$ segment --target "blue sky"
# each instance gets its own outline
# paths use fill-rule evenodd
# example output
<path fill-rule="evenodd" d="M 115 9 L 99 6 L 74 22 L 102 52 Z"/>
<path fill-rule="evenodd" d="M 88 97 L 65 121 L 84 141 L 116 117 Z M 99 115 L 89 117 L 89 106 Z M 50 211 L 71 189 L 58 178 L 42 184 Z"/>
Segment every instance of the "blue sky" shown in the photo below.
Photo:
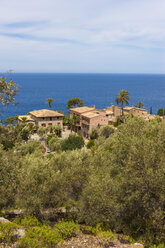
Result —
<path fill-rule="evenodd" d="M 0 31 L 0 71 L 4 72 L 11 69 L 15 72 L 59 72 L 116 73 L 165 73 L 165 0 L 27 0 L 1 0 Z"/>

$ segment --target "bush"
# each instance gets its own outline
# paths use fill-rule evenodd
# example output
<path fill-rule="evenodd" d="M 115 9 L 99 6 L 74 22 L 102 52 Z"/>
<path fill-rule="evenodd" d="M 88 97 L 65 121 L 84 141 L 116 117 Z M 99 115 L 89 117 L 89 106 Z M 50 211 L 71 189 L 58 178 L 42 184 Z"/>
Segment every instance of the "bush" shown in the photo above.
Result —
<path fill-rule="evenodd" d="M 47 141 L 47 145 L 51 139 L 56 137 L 56 135 L 54 134 L 50 134 L 47 136 L 46 143 Z"/>
<path fill-rule="evenodd" d="M 1 223 L 0 221 L 0 242 L 5 248 L 8 245 L 12 245 L 12 243 L 14 243 L 17 239 L 16 231 L 18 228 L 18 226 L 14 223 L 6 222 L 8 223 Z"/>
<path fill-rule="evenodd" d="M 19 147 L 18 146 L 18 150 L 20 150 L 22 155 L 23 155 L 23 156 L 27 154 L 31 154 L 37 151 L 40 152 L 44 151 L 43 150 L 43 148 L 40 142 L 33 140 L 29 140 L 26 144 L 22 145 Z"/>
<path fill-rule="evenodd" d="M 25 236 L 20 239 L 17 246 L 19 248 L 44 248 L 51 248 L 56 247 L 59 242 L 62 242 L 62 238 L 61 235 L 52 228 L 48 226 L 44 226 L 40 227 L 34 227 L 30 229 L 27 229 L 26 232 Z"/>
<path fill-rule="evenodd" d="M 91 133 L 90 134 L 90 139 L 93 140 L 98 138 L 99 134 L 98 135 L 98 130 L 96 129 L 92 129 Z"/>
<path fill-rule="evenodd" d="M 57 229 L 58 233 L 62 236 L 63 239 L 69 239 L 69 238 L 77 236 L 77 235 L 79 232 L 79 225 L 74 223 L 75 222 L 71 221 L 66 222 L 62 221 L 60 222 L 56 224 L 55 224 L 54 228 Z"/>
<path fill-rule="evenodd" d="M 97 236 L 99 240 L 100 245 L 103 247 L 110 247 L 113 240 L 114 242 L 116 239 L 116 235 L 114 233 L 109 230 L 110 231 L 100 231 L 97 235 Z"/>
<path fill-rule="evenodd" d="M 87 148 L 90 149 L 95 145 L 95 140 L 90 139 L 87 144 Z"/>
<path fill-rule="evenodd" d="M 44 248 L 42 247 L 52 248 L 57 246 L 57 244 L 62 243 L 64 239 L 67 239 L 77 235 L 79 231 L 79 226 L 72 221 L 67 222 L 62 221 L 58 223 L 53 227 L 47 226 L 38 227 L 34 227 L 29 229 L 26 229 L 26 233 L 24 237 L 19 240 L 17 248 L 32 248 L 30 247 L 37 248 Z M 39 224 L 33 216 L 32 221 L 30 216 L 30 222 L 26 220 L 24 223 L 30 227 L 34 224 Z"/>
<path fill-rule="evenodd" d="M 100 222 L 109 223 L 112 230 L 121 231 L 131 236 L 145 240 L 148 245 L 152 243 L 158 244 L 164 241 L 163 230 L 164 226 L 163 222 L 165 198 L 164 197 L 164 186 L 165 176 L 164 172 L 165 136 L 165 124 L 156 120 L 150 122 L 146 122 L 139 118 L 127 119 L 126 123 L 122 124 L 111 138 L 106 140 L 98 147 L 97 151 L 94 155 L 92 163 L 94 167 L 93 171 L 89 178 L 88 182 L 84 188 L 79 202 L 80 214 L 80 221 L 93 226 Z"/>
<path fill-rule="evenodd" d="M 61 145 L 62 141 L 56 136 L 54 137 L 53 137 L 49 140 L 48 144 L 48 148 L 49 147 L 51 151 L 60 151 L 61 149 Z"/>
<path fill-rule="evenodd" d="M 72 134 L 70 134 L 68 138 L 67 138 L 62 141 L 62 145 L 61 147 L 63 151 L 70 150 L 80 149 L 84 146 L 84 142 L 83 137 L 78 135 Z"/>
<path fill-rule="evenodd" d="M 164 114 L 163 108 L 159 108 L 161 109 L 158 109 L 157 115 L 161 116 L 165 115 Z"/>
<path fill-rule="evenodd" d="M 113 127 L 108 125 L 106 126 L 101 128 L 100 133 L 100 135 L 104 137 L 105 138 L 109 138 L 114 132 L 115 131 Z"/>
<path fill-rule="evenodd" d="M 35 216 L 28 216 L 24 218 L 25 219 L 19 218 L 16 219 L 12 222 L 18 224 L 25 227 L 30 227 L 41 226 L 41 224 Z"/>

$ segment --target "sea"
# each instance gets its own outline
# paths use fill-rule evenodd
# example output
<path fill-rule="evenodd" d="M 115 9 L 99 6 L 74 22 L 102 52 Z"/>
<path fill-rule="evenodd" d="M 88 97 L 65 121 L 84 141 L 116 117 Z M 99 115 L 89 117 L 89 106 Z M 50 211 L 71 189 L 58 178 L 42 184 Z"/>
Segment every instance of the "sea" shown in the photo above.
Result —
<path fill-rule="evenodd" d="M 31 111 L 48 108 L 48 104 L 46 104 L 46 98 L 53 98 L 54 102 L 52 105 L 52 109 L 59 110 L 67 114 L 68 110 L 66 107 L 69 99 L 77 97 L 83 99 L 84 105 L 88 106 L 95 105 L 96 109 L 102 109 L 115 103 L 115 99 L 118 93 L 123 89 L 128 91 L 130 96 L 129 106 L 135 105 L 136 103 L 140 101 L 144 102 L 144 106 L 149 112 L 151 105 L 153 110 L 153 114 L 156 114 L 159 108 L 165 108 L 165 74 L 157 75 L 159 74 L 84 74 L 50 73 L 13 73 L 5 75 L 1 73 L 2 76 L 7 76 L 7 80 L 13 79 L 15 83 L 20 86 L 19 92 L 16 98 L 16 100 L 20 103 L 15 106 L 11 105 L 11 104 L 4 108 L 3 114 L 0 118 L 2 121 L 11 116 L 22 115 L 26 114 Z"/>

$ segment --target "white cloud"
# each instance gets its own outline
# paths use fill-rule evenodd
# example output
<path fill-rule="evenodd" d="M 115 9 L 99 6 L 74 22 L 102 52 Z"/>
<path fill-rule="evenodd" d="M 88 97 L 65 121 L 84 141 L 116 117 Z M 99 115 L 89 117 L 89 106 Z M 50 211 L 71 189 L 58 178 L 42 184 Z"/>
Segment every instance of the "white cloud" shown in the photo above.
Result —
<path fill-rule="evenodd" d="M 0 53 L 2 61 L 0 64 L 0 70 L 7 70 L 12 68 L 16 71 L 57 71 L 78 72 L 76 71 L 101 72 L 165 72 L 165 36 L 165 29 L 164 25 L 165 21 L 165 0 L 159 0 L 68 0 L 27 0 L 1 0 L 0 31 Z"/>

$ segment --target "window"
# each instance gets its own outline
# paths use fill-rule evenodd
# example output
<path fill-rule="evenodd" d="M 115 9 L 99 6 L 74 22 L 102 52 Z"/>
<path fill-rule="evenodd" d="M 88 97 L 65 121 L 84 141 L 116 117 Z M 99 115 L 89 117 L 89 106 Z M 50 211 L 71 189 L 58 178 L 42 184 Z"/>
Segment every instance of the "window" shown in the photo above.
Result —
<path fill-rule="evenodd" d="M 52 123 L 48 123 L 49 126 L 52 126 Z"/>
<path fill-rule="evenodd" d="M 62 123 L 58 122 L 58 126 L 62 125 L 60 124 Z"/>
<path fill-rule="evenodd" d="M 41 124 L 42 127 L 46 127 L 46 124 L 44 123 Z"/>
<path fill-rule="evenodd" d="M 52 117 L 50 117 L 50 121 L 52 121 Z"/>

